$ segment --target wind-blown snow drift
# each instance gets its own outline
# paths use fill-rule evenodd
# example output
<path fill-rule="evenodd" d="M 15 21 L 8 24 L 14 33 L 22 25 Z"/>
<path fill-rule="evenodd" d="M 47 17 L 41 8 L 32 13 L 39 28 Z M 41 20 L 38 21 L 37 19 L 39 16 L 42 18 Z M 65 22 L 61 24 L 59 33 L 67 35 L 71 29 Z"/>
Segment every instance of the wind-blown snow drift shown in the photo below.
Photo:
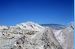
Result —
<path fill-rule="evenodd" d="M 74 26 L 73 25 L 69 25 L 71 26 L 64 28 L 66 29 L 58 29 L 60 30 L 53 29 L 49 27 L 41 26 L 39 24 L 32 22 L 25 22 L 27 23 L 22 23 L 18 24 L 15 26 L 8 26 L 10 27 L 4 26 L 0 26 L 0 49 L 73 49 L 73 34 L 74 28 L 73 30 Z"/>

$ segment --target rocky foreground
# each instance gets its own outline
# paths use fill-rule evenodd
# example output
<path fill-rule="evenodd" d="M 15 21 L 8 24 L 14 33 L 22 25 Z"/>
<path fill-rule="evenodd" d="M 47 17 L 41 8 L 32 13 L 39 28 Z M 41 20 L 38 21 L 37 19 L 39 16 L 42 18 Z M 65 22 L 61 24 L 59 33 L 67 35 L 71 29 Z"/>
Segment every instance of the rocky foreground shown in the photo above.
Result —
<path fill-rule="evenodd" d="M 24 23 L 18 24 L 14 26 L 0 26 L 0 49 L 74 49 L 74 44 L 73 46 L 74 42 L 73 43 L 74 36 L 73 38 L 74 34 L 74 26 L 72 23 L 71 25 L 66 27 L 67 28 L 56 30 L 58 29 L 54 29 L 50 27 L 44 26 L 42 26 L 36 23 L 31 22 L 28 22 Z"/>

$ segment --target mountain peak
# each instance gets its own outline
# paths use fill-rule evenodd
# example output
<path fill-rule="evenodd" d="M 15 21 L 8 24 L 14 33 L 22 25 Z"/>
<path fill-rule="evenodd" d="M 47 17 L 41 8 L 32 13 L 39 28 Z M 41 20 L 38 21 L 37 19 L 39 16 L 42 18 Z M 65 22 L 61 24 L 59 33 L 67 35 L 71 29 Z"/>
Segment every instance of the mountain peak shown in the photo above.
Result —
<path fill-rule="evenodd" d="M 24 23 L 26 22 L 18 24 L 16 26 L 21 28 L 22 29 L 32 30 L 39 31 L 45 27 L 39 25 L 39 24 L 29 21 L 28 22 Z"/>

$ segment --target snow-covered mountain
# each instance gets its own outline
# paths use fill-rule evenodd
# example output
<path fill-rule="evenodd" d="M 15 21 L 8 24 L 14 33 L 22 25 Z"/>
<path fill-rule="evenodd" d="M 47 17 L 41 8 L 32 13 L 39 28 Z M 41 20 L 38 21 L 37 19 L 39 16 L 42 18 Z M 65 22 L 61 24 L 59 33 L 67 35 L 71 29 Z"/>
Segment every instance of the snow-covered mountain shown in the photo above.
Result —
<path fill-rule="evenodd" d="M 22 28 L 20 29 L 25 29 L 30 30 L 39 31 L 45 27 L 43 27 L 41 26 L 36 23 L 32 22 L 27 22 L 25 23 L 18 24 L 15 26 Z"/>
<path fill-rule="evenodd" d="M 74 33 L 73 35 L 74 27 L 73 23 L 72 23 L 68 26 L 67 27 L 63 26 L 57 27 L 60 25 L 56 25 L 55 29 L 53 24 L 53 28 L 50 26 L 46 26 L 40 25 L 36 23 L 32 22 L 23 22 L 25 23 L 21 23 L 14 26 L 0 26 L 0 49 L 73 49 L 74 48 L 73 41 L 73 37 Z M 58 28 L 60 29 L 57 29 Z"/>

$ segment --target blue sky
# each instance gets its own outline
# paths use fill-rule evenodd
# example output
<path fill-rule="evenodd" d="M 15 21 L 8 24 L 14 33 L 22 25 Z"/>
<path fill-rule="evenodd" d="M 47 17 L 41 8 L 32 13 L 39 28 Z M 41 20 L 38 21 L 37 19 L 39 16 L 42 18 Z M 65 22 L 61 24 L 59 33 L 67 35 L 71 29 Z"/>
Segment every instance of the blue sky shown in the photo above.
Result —
<path fill-rule="evenodd" d="M 49 23 L 58 24 L 62 24 L 67 25 L 65 24 L 69 23 L 74 20 L 73 9 L 74 8 L 73 5 L 73 0 L 0 0 L 0 25 L 14 25 L 18 23 L 29 21 L 31 21 L 36 22 L 42 24 L 51 24 Z"/>

